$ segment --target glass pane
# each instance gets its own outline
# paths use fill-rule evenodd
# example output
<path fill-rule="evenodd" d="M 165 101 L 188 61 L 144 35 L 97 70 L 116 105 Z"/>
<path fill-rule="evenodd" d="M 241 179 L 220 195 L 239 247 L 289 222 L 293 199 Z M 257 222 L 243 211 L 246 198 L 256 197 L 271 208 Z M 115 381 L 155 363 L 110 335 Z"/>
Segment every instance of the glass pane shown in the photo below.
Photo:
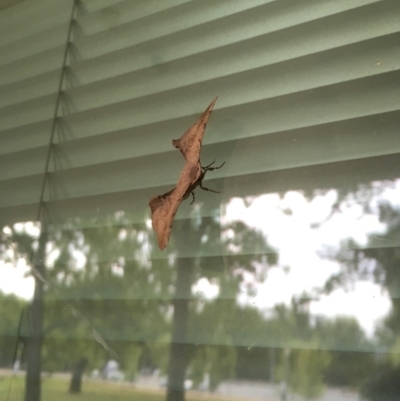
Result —
<path fill-rule="evenodd" d="M 0 92 L 0 183 L 0 399 L 28 401 L 81 400 L 299 400 L 399 400 L 400 346 L 399 304 L 400 284 L 400 200 L 398 58 L 400 2 L 396 0 L 296 1 L 256 0 L 236 1 L 139 0 L 135 1 L 93 0 L 54 2 L 41 0 L 35 2 L 9 1 L 0 7 Z M 149 206 L 152 196 L 165 201 L 181 180 L 186 181 L 165 250 L 160 251 Z M 202 159 L 186 161 L 171 143 L 190 127 L 218 92 L 202 147 L 196 135 Z"/>
<path fill-rule="evenodd" d="M 332 189 L 312 192 L 290 191 L 246 198 L 234 198 L 212 217 L 175 221 L 171 243 L 161 259 L 148 219 L 141 224 L 131 224 L 122 210 L 104 220 L 100 227 L 82 227 L 83 220 L 77 218 L 64 227 L 58 226 L 39 233 L 38 226 L 31 223 L 19 224 L 3 229 L 4 257 L 9 259 L 2 265 L 2 362 L 4 369 L 3 391 L 20 400 L 24 391 L 24 376 L 29 358 L 27 346 L 36 319 L 40 320 L 28 302 L 33 297 L 33 279 L 25 276 L 28 249 L 40 252 L 40 236 L 46 236 L 45 278 L 40 275 L 40 262 L 33 274 L 40 278 L 35 285 L 44 291 L 42 362 L 44 397 L 56 396 L 60 392 L 73 391 L 74 379 L 83 374 L 82 390 L 86 397 L 163 399 L 168 377 L 178 391 L 182 384 L 195 400 L 198 392 L 245 399 L 283 399 L 287 397 L 299 399 L 357 399 L 360 393 L 368 397 L 383 390 L 379 372 L 386 371 L 387 391 L 394 390 L 398 351 L 396 299 L 398 290 L 397 265 L 398 197 L 400 181 L 382 181 L 360 186 L 358 190 L 345 193 Z M 196 253 L 191 257 L 180 257 L 180 250 L 188 246 L 188 240 Z M 185 381 L 179 382 L 181 370 Z"/>

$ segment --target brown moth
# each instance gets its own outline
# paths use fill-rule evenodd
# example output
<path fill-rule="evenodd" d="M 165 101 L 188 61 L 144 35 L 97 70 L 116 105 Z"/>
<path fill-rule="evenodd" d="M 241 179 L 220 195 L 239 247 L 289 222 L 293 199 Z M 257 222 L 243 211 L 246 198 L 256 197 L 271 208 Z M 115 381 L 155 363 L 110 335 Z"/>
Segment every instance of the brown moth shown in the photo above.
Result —
<path fill-rule="evenodd" d="M 217 96 L 200 117 L 195 124 L 191 127 L 182 135 L 180 139 L 172 141 L 173 146 L 180 150 L 186 161 L 186 162 L 180 174 L 176 187 L 163 195 L 152 197 L 149 203 L 152 215 L 152 226 L 157 235 L 159 248 L 163 250 L 166 246 L 169 240 L 171 230 L 175 215 L 181 202 L 191 195 L 193 196 L 192 204 L 194 200 L 194 189 L 198 186 L 204 190 L 219 193 L 216 191 L 203 187 L 202 182 L 207 171 L 211 171 L 221 168 L 224 164 L 218 167 L 211 167 L 214 162 L 207 166 L 202 167 L 200 163 L 200 156 L 203 138 L 207 123 L 217 98 Z"/>

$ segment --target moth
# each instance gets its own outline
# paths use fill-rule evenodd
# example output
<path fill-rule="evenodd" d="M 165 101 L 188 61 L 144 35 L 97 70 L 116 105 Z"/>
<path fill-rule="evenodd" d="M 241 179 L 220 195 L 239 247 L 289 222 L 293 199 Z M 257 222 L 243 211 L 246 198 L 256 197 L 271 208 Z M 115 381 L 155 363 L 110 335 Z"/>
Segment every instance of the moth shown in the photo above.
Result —
<path fill-rule="evenodd" d="M 199 186 L 204 190 L 217 193 L 219 192 L 206 188 L 201 184 L 207 171 L 211 171 L 221 168 L 225 163 L 217 167 L 212 167 L 215 161 L 205 167 L 201 167 L 200 156 L 204 134 L 210 115 L 217 100 L 216 96 L 211 103 L 193 126 L 192 126 L 177 140 L 172 140 L 172 145 L 176 148 L 180 150 L 185 160 L 185 164 L 180 174 L 176 187 L 165 194 L 153 197 L 149 201 L 152 217 L 152 226 L 157 236 L 159 248 L 164 250 L 169 240 L 171 230 L 176 213 L 182 201 L 192 195 L 192 204 L 195 199 L 195 195 L 193 191 Z"/>

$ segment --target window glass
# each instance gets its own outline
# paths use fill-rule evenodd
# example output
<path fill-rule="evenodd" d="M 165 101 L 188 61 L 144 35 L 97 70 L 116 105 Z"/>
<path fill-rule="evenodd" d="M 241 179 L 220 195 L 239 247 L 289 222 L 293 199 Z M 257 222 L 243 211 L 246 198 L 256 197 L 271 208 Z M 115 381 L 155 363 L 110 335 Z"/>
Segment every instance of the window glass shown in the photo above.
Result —
<path fill-rule="evenodd" d="M 78 393 L 83 400 L 323 400 L 394 400 L 400 396 L 397 383 L 400 367 L 399 285 L 400 200 L 398 58 L 400 2 L 367 0 L 325 1 L 300 0 L 192 1 L 181 0 L 143 1 L 86 0 L 58 2 L 39 0 L 34 4 L 22 1 L 0 9 L 0 93 L 0 184 L 0 396 L 8 400 L 70 400 Z M 185 174 L 185 151 L 180 152 L 172 145 L 196 122 L 215 96 L 219 96 L 206 127 L 200 157 L 202 179 Z M 165 249 L 160 251 L 149 205 L 150 199 L 172 199 L 170 191 L 187 180 Z"/>

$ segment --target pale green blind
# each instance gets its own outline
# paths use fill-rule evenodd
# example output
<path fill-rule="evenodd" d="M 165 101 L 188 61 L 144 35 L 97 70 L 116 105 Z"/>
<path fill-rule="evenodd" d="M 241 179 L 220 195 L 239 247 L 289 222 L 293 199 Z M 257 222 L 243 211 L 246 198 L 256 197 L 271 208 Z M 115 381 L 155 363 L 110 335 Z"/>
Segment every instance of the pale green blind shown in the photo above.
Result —
<path fill-rule="evenodd" d="M 72 30 L 48 178 L 44 198 L 46 212 L 54 223 L 76 215 L 85 216 L 87 222 L 107 212 L 123 209 L 131 213 L 132 223 L 141 222 L 148 211 L 148 198 L 174 187 L 183 161 L 170 141 L 180 136 L 218 93 L 219 98 L 206 133 L 202 157 L 203 164 L 216 159 L 228 165 L 206 177 L 210 187 L 223 191 L 221 196 L 208 195 L 201 212 L 205 217 L 216 206 L 232 197 L 299 188 L 342 187 L 373 179 L 391 178 L 400 176 L 399 151 L 400 99 L 399 84 L 400 2 L 396 0 L 377 1 L 373 0 L 255 0 L 147 1 L 87 0 L 79 3 Z M 0 175 L 0 224 L 35 219 L 38 205 L 72 5 L 72 1 L 41 0 L 21 3 L 0 13 Z M 191 209 L 185 203 L 178 213 L 178 219 L 188 218 Z"/>

